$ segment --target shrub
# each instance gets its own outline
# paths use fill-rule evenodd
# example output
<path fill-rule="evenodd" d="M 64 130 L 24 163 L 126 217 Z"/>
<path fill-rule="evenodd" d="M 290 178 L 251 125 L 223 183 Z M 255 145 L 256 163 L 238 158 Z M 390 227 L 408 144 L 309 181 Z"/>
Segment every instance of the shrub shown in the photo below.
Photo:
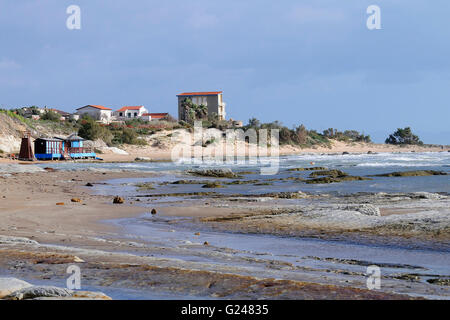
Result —
<path fill-rule="evenodd" d="M 332 128 L 330 128 L 323 131 L 323 136 L 324 136 L 330 139 L 337 139 L 335 140 L 350 142 L 348 141 L 365 142 L 370 143 L 371 139 L 369 135 L 365 135 L 355 130 L 347 130 L 343 132 L 337 131 L 339 130 Z"/>
<path fill-rule="evenodd" d="M 397 131 L 390 135 L 389 136 L 385 141 L 386 144 L 403 145 L 423 145 L 423 143 L 419 138 L 418 136 L 413 134 L 411 128 L 409 127 L 403 128 L 405 129 L 398 128 Z"/>
<path fill-rule="evenodd" d="M 106 144 L 110 144 L 113 136 L 110 131 L 106 128 L 95 122 L 92 118 L 88 117 L 84 117 L 80 120 L 81 124 L 78 131 L 78 135 L 83 138 L 89 140 L 93 140 L 102 139 Z"/>
<path fill-rule="evenodd" d="M 145 140 L 141 139 L 138 138 L 138 135 L 135 129 L 130 128 L 126 127 L 121 127 L 123 128 L 118 128 L 113 130 L 112 132 L 113 136 L 112 143 L 115 144 L 128 144 L 141 145 L 145 145 L 147 144 Z"/>
<path fill-rule="evenodd" d="M 45 112 L 41 117 L 42 120 L 58 121 L 60 121 L 61 116 L 57 113 L 51 110 L 49 110 Z"/>

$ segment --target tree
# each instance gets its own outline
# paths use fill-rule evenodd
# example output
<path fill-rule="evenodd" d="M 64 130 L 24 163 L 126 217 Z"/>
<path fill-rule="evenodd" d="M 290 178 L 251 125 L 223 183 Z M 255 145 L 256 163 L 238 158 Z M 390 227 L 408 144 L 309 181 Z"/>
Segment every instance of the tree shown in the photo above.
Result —
<path fill-rule="evenodd" d="M 41 118 L 42 120 L 59 121 L 61 117 L 59 114 L 51 110 L 47 110 L 42 116 Z"/>
<path fill-rule="evenodd" d="M 303 124 L 296 128 L 295 129 L 295 139 L 297 143 L 301 145 L 306 144 L 308 135 L 308 131 L 304 125 Z"/>
<path fill-rule="evenodd" d="M 256 129 L 260 128 L 261 123 L 260 122 L 259 120 L 253 117 L 254 118 L 249 119 L 248 123 L 248 127 L 251 128 Z"/>
<path fill-rule="evenodd" d="M 419 138 L 418 136 L 413 134 L 411 128 L 407 127 L 402 129 L 398 127 L 397 131 L 390 135 L 389 136 L 385 141 L 386 144 L 403 145 L 422 145 L 423 143 Z"/>
<path fill-rule="evenodd" d="M 180 120 L 186 121 L 188 123 L 192 123 L 194 119 L 193 120 L 193 115 L 195 115 L 195 113 L 193 111 L 193 107 L 194 105 L 191 99 L 187 98 L 186 98 L 182 101 L 181 105 L 182 109 L 181 118 Z"/>
<path fill-rule="evenodd" d="M 334 138 L 338 135 L 339 131 L 338 130 L 333 128 L 328 128 L 330 129 L 327 129 L 323 131 L 323 135 L 328 138 Z"/>
<path fill-rule="evenodd" d="M 208 115 L 208 109 L 206 105 L 205 105 L 202 104 L 195 107 L 196 115 L 196 119 L 206 119 Z"/>
<path fill-rule="evenodd" d="M 205 119 L 208 117 L 208 110 L 207 106 L 202 104 L 200 105 L 193 103 L 191 99 L 187 98 L 185 99 L 184 99 L 181 105 L 182 106 L 182 110 L 181 119 L 180 119 L 192 124 L 195 120 L 200 119 L 200 120 Z"/>

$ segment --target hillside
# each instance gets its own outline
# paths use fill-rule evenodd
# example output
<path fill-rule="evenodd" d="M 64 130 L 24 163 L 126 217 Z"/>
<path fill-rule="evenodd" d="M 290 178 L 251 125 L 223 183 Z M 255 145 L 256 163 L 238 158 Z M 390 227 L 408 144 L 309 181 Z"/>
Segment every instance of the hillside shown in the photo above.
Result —
<path fill-rule="evenodd" d="M 160 128 L 161 124 L 152 124 L 150 128 L 143 128 L 142 124 L 133 129 L 138 143 L 132 144 L 125 144 L 115 141 L 107 143 L 100 139 L 93 142 L 89 141 L 86 145 L 94 148 L 103 159 L 111 161 L 132 161 L 139 157 L 154 159 L 171 159 L 171 153 L 174 146 L 179 145 L 173 130 Z M 10 112 L 0 111 L 0 154 L 18 153 L 23 131 L 30 131 L 33 138 L 45 136 L 54 136 L 65 137 L 73 133 L 78 132 L 79 124 L 71 122 L 61 122 L 25 119 Z M 296 145 L 286 144 L 280 146 L 280 155 L 304 153 L 342 153 L 346 152 L 353 153 L 382 152 L 412 152 L 447 151 L 449 146 L 418 146 L 414 145 L 400 146 L 362 142 L 344 142 L 328 138 L 326 143 L 318 143 L 301 147 Z M 188 144 L 184 143 L 184 147 L 190 147 L 203 145 L 203 152 L 207 154 L 222 145 L 222 149 L 226 146 L 225 142 L 214 141 L 207 143 L 196 141 Z M 113 128 L 109 130 L 117 135 L 119 131 Z"/>
<path fill-rule="evenodd" d="M 34 121 L 29 119 L 25 119 L 12 113 L 2 111 L 0 114 L 0 150 L 6 153 L 17 153 L 20 149 L 21 139 L 23 131 L 30 131 L 33 138 L 37 138 L 43 136 L 59 136 L 64 137 L 78 130 L 70 124 L 62 124 L 57 122 L 45 121 Z"/>

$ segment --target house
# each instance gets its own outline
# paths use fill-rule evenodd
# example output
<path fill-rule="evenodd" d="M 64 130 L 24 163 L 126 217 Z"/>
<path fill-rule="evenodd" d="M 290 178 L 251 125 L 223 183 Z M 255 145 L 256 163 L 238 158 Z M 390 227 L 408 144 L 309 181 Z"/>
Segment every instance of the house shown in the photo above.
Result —
<path fill-rule="evenodd" d="M 34 143 L 35 151 L 35 155 L 36 159 L 41 160 L 56 160 L 79 159 L 96 158 L 96 154 L 87 148 L 84 147 L 83 144 L 84 139 L 80 137 L 75 134 L 73 134 L 65 139 L 57 137 L 49 138 L 40 138 L 36 139 Z"/>
<path fill-rule="evenodd" d="M 76 113 L 80 116 L 82 116 L 86 114 L 93 118 L 95 120 L 105 123 L 109 123 L 111 122 L 112 114 L 112 109 L 99 105 L 87 105 L 85 106 L 77 109 Z"/>
<path fill-rule="evenodd" d="M 169 117 L 169 113 L 146 113 L 142 115 L 142 118 L 148 121 L 155 120 L 165 120 Z"/>
<path fill-rule="evenodd" d="M 138 118 L 142 116 L 143 114 L 148 113 L 148 110 L 143 106 L 125 106 L 120 109 L 114 112 L 114 116 L 115 116 L 119 119 L 129 119 Z"/>
<path fill-rule="evenodd" d="M 51 111 L 60 115 L 60 120 L 63 121 L 68 120 L 70 116 L 70 113 L 60 110 L 56 109 L 48 109 Z"/>
<path fill-rule="evenodd" d="M 199 105 L 203 105 L 207 106 L 209 116 L 214 113 L 218 116 L 219 120 L 225 120 L 226 113 L 225 110 L 226 103 L 223 100 L 223 91 L 217 91 L 215 92 L 188 92 L 182 93 L 177 95 L 178 99 L 178 106 L 179 120 L 187 120 L 183 111 L 183 103 L 185 99 L 191 99 L 194 104 Z"/>

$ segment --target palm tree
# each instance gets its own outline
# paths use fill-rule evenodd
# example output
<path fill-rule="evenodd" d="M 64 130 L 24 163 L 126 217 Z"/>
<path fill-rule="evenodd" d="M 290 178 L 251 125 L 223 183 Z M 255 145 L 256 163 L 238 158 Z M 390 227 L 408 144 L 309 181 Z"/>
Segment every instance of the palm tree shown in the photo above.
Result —
<path fill-rule="evenodd" d="M 208 109 L 206 105 L 200 104 L 202 105 L 198 105 L 196 109 L 196 115 L 197 119 L 203 119 L 207 118 L 208 113 Z"/>

